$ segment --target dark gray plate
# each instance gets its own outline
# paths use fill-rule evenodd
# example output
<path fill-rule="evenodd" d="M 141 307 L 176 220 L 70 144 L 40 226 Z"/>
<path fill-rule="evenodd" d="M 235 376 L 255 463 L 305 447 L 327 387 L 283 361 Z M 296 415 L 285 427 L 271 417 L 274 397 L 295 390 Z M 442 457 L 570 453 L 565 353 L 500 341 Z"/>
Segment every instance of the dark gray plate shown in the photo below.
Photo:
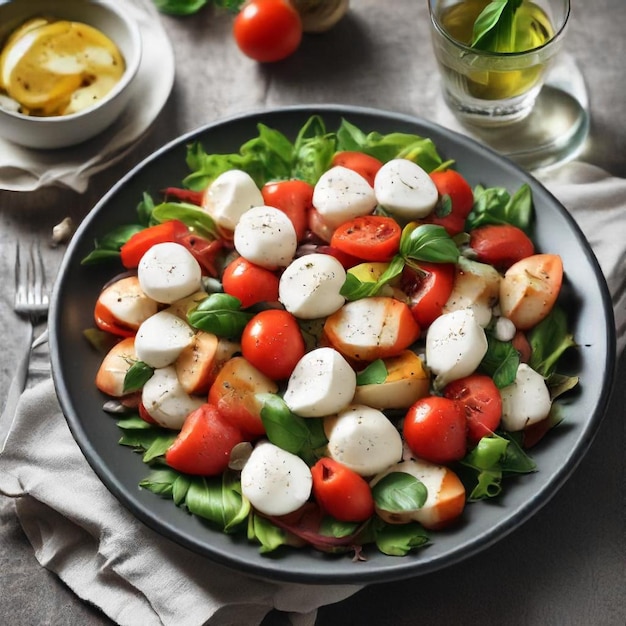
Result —
<path fill-rule="evenodd" d="M 469 557 L 505 536 L 539 510 L 566 480 L 588 448 L 604 414 L 609 398 L 615 366 L 615 337 L 611 303 L 606 284 L 590 246 L 569 214 L 536 180 L 511 163 L 469 139 L 414 117 L 367 109 L 330 106 L 292 107 L 236 117 L 210 124 L 163 147 L 119 181 L 87 216 L 69 246 L 56 284 L 50 316 L 50 340 L 54 378 L 60 402 L 74 436 L 93 469 L 108 488 L 136 517 L 164 536 L 222 564 L 267 578 L 315 583 L 360 583 L 389 581 L 434 571 Z M 579 389 L 564 404 L 565 421 L 532 452 L 540 471 L 512 483 L 498 502 L 468 505 L 462 526 L 433 536 L 433 545 L 407 557 L 387 557 L 369 548 L 367 562 L 352 562 L 349 556 L 330 556 L 311 550 L 285 550 L 275 557 L 260 556 L 256 545 L 220 533 L 168 501 L 137 487 L 148 471 L 138 455 L 117 444 L 120 433 L 113 418 L 102 411 L 103 398 L 93 383 L 101 358 L 82 337 L 82 330 L 93 325 L 92 312 L 99 290 L 115 270 L 109 267 L 82 267 L 79 261 L 91 251 L 94 241 L 116 226 L 134 220 L 134 209 L 144 191 L 156 196 L 167 185 L 177 186 L 188 172 L 185 162 L 187 144 L 199 139 L 208 152 L 231 152 L 256 134 L 259 121 L 292 137 L 314 112 L 322 115 L 329 130 L 336 130 L 343 116 L 365 131 L 418 133 L 433 139 L 443 157 L 456 159 L 457 167 L 473 185 L 503 186 L 514 192 L 524 181 L 532 187 L 537 214 L 535 240 L 540 250 L 561 254 L 567 277 L 563 297 L 580 349 L 572 352 L 566 367 L 581 378 Z"/>

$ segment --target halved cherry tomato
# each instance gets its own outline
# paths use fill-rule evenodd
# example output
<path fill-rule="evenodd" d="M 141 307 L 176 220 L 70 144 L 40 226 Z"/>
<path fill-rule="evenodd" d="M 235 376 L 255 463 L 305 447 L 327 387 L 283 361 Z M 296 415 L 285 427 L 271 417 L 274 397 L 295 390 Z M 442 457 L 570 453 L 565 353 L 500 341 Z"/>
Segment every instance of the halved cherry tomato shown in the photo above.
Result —
<path fill-rule="evenodd" d="M 411 406 L 405 417 L 403 425 L 403 435 L 410 449 L 417 457 L 434 463 L 445 464 L 461 459 L 465 455 L 467 448 L 467 430 L 465 414 L 461 404 L 455 400 L 438 396 L 429 396 L 419 400 Z"/>
<path fill-rule="evenodd" d="M 433 212 L 425 218 L 426 222 L 443 226 L 452 237 L 464 231 L 466 219 L 472 209 L 474 200 L 472 188 L 463 176 L 454 170 L 448 170 L 432 172 L 430 176 L 439 192 L 439 200 Z"/>
<path fill-rule="evenodd" d="M 358 522 L 366 520 L 373 515 L 375 508 L 374 501 L 369 484 L 363 477 L 344 465 L 328 457 L 322 457 L 311 469 L 313 482 L 312 487 L 313 494 L 320 507 L 337 520 L 349 522 Z"/>
<path fill-rule="evenodd" d="M 373 187 L 376 174 L 383 164 L 379 159 L 365 153 L 356 151 L 339 151 L 332 157 L 331 166 L 342 166 L 357 172 L 367 180 L 369 184 Z"/>
<path fill-rule="evenodd" d="M 354 218 L 339 226 L 334 232 L 330 242 L 331 246 L 360 259 L 367 261 L 388 261 L 398 252 L 402 231 L 398 223 L 390 217 L 374 215 L 367 215 Z"/>
<path fill-rule="evenodd" d="M 244 440 L 242 434 L 237 428 L 222 417 L 216 407 L 207 403 L 190 413 L 185 420 L 182 428 L 174 442 L 167 450 L 165 454 L 165 462 L 172 468 L 188 474 L 207 476 L 219 475 L 227 468 L 231 451 L 234 446 Z"/>
<path fill-rule="evenodd" d="M 296 318 L 288 312 L 283 310 L 265 310 L 254 316 L 245 327 L 241 339 L 242 355 L 261 372 L 270 378 L 276 381 L 288 378 L 298 361 L 302 358 L 306 349 L 304 340 Z"/>
<path fill-rule="evenodd" d="M 137 329 L 124 326 L 119 321 L 110 311 L 109 309 L 98 300 L 94 307 L 94 320 L 97 327 L 101 330 L 112 334 L 119 337 L 130 337 L 136 335 Z"/>
<path fill-rule="evenodd" d="M 500 394 L 494 382 L 489 376 L 480 374 L 473 374 L 467 377 L 453 381 L 444 388 L 443 393 L 445 397 L 460 402 L 464 409 L 467 422 L 468 439 L 473 443 L 477 443 L 482 437 L 491 435 L 499 425 L 502 413 L 502 402 Z"/>
<path fill-rule="evenodd" d="M 265 204 L 279 209 L 285 213 L 291 220 L 295 228 L 298 242 L 302 240 L 306 233 L 308 225 L 308 213 L 312 208 L 312 200 L 314 187 L 310 184 L 304 181 L 295 179 L 267 183 L 262 187 L 261 191 Z"/>
<path fill-rule="evenodd" d="M 288 0 L 248 0 L 235 18 L 233 28 L 233 32 L 236 43 L 242 52 L 251 58 L 259 62 L 273 62 L 281 60 L 289 56 L 299 47 L 302 37 L 302 23 L 299 13 Z"/>
<path fill-rule="evenodd" d="M 501 270 L 505 270 L 518 261 L 534 254 L 534 244 L 524 231 L 512 225 L 506 224 L 488 225 L 480 227 L 471 231 L 469 245 L 475 253 L 478 261 L 492 265 Z"/>
<path fill-rule="evenodd" d="M 191 232 L 187 232 L 178 238 L 177 241 L 188 249 L 201 266 L 203 274 L 218 277 L 217 259 L 223 248 L 223 242 L 218 239 L 212 240 L 201 237 Z"/>
<path fill-rule="evenodd" d="M 408 265 L 403 270 L 400 283 L 400 288 L 407 296 L 409 300 L 409 306 L 414 317 L 422 329 L 427 328 L 438 317 L 442 314 L 442 310 L 449 298 L 453 288 L 455 275 L 455 264 L 441 263 L 433 263 L 419 262 L 419 269 Z"/>
<path fill-rule="evenodd" d="M 158 426 L 158 422 L 152 417 L 144 406 L 143 402 L 139 402 L 137 409 L 139 415 L 141 419 L 152 425 Z"/>
<path fill-rule="evenodd" d="M 222 282 L 223 288 L 226 293 L 239 299 L 243 308 L 262 302 L 276 302 L 278 298 L 279 280 L 278 276 L 269 270 L 252 263 L 241 256 L 231 261 L 222 274 Z"/>
<path fill-rule="evenodd" d="M 139 262 L 148 249 L 157 243 L 176 242 L 184 235 L 189 233 L 187 226 L 182 222 L 178 220 L 170 220 L 144 229 L 132 235 L 120 248 L 121 261 L 124 266 L 129 269 L 138 267 Z"/>

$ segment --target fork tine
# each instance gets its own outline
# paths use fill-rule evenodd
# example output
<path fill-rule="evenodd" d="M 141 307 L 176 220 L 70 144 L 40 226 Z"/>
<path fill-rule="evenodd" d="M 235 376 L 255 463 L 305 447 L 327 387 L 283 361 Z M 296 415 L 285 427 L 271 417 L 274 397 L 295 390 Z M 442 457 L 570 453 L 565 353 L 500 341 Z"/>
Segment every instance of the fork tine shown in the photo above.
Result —
<path fill-rule="evenodd" d="M 20 314 L 29 316 L 33 318 L 44 316 L 47 312 L 49 304 L 49 299 L 45 265 L 39 242 L 30 244 L 27 254 L 23 254 L 18 241 L 16 248 L 15 273 L 15 310 Z"/>

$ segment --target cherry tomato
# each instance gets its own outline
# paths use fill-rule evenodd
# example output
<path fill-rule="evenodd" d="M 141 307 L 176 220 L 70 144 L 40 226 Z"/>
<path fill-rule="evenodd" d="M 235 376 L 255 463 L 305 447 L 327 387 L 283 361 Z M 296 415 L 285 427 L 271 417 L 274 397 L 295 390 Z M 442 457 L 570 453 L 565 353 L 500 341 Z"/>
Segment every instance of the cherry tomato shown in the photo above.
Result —
<path fill-rule="evenodd" d="M 207 476 L 219 475 L 227 468 L 231 450 L 237 444 L 243 441 L 243 437 L 238 429 L 222 417 L 216 407 L 207 403 L 190 413 L 185 420 L 182 428 L 174 442 L 167 450 L 165 454 L 165 462 L 172 468 L 188 474 Z"/>
<path fill-rule="evenodd" d="M 261 191 L 265 204 L 279 209 L 285 213 L 291 220 L 295 228 L 298 241 L 302 240 L 306 233 L 308 225 L 308 214 L 312 207 L 312 200 L 314 187 L 310 184 L 301 180 L 286 180 L 282 181 L 266 183 L 262 188 Z"/>
<path fill-rule="evenodd" d="M 305 353 L 305 343 L 296 319 L 292 314 L 283 310 L 265 310 L 254 316 L 245 327 L 241 339 L 242 355 L 261 372 L 273 380 L 282 380 L 288 378 L 297 363 Z"/>
<path fill-rule="evenodd" d="M 432 172 L 430 176 L 436 186 L 439 193 L 439 200 L 435 209 L 425 220 L 426 222 L 443 226 L 451 236 L 458 234 L 464 230 L 466 219 L 472 209 L 474 200 L 472 188 L 463 176 L 454 170 L 448 170 Z"/>
<path fill-rule="evenodd" d="M 346 253 L 366 261 L 388 261 L 398 252 L 402 231 L 400 225 L 393 219 L 385 216 L 367 215 L 354 218 L 339 226 L 334 232 L 330 242 L 331 246 Z"/>
<path fill-rule="evenodd" d="M 238 257 L 229 264 L 225 269 L 222 276 L 222 283 L 225 293 L 240 299 L 243 309 L 261 302 L 274 302 L 278 301 L 279 280 L 278 276 L 269 270 L 253 263 L 242 257 Z"/>
<path fill-rule="evenodd" d="M 94 307 L 94 320 L 97 327 L 101 330 L 112 334 L 119 337 L 130 337 L 136 335 L 137 329 L 128 327 L 121 324 L 117 318 L 111 313 L 109 309 L 98 300 Z"/>
<path fill-rule="evenodd" d="M 349 468 L 331 458 L 323 457 L 311 468 L 313 494 L 320 507 L 337 520 L 349 522 L 358 522 L 366 520 L 373 515 L 375 507 L 373 497 L 369 485 L 365 479 Z"/>
<path fill-rule="evenodd" d="M 404 419 L 403 430 L 404 438 L 412 452 L 419 458 L 439 464 L 444 464 L 461 459 L 465 455 L 467 447 L 467 430 L 465 414 L 462 405 L 458 402 L 448 398 L 436 396 L 427 396 L 414 403 L 409 409 Z"/>
<path fill-rule="evenodd" d="M 477 261 L 490 264 L 501 270 L 505 270 L 518 261 L 534 254 L 534 244 L 524 231 L 512 225 L 506 224 L 488 225 L 480 227 L 471 231 L 469 244 L 476 254 Z"/>
<path fill-rule="evenodd" d="M 234 19 L 233 32 L 236 43 L 242 52 L 251 58 L 259 62 L 273 62 L 281 60 L 289 56 L 299 47 L 302 37 L 302 23 L 299 13 L 288 0 L 249 0 Z"/>
<path fill-rule="evenodd" d="M 139 262 L 148 249 L 154 245 L 159 243 L 172 242 L 177 242 L 179 238 L 189 233 L 187 226 L 182 222 L 178 220 L 171 220 L 155 225 L 142 230 L 132 235 L 120 248 L 121 261 L 124 266 L 129 269 L 138 267 Z"/>
<path fill-rule="evenodd" d="M 473 443 L 477 443 L 482 437 L 491 435 L 499 425 L 502 413 L 502 403 L 500 394 L 494 382 L 488 375 L 474 374 L 467 377 L 453 381 L 446 386 L 443 392 L 445 397 L 460 402 L 464 409 L 467 422 L 467 429 L 468 439 Z"/>
<path fill-rule="evenodd" d="M 331 162 L 331 166 L 342 166 L 357 172 L 367 180 L 372 187 L 374 186 L 374 181 L 376 174 L 383 164 L 378 158 L 356 151 L 340 151 L 335 154 Z"/>
<path fill-rule="evenodd" d="M 400 283 L 400 288 L 407 296 L 409 300 L 409 306 L 414 317 L 422 329 L 426 328 L 438 317 L 442 314 L 442 310 L 452 292 L 455 276 L 455 264 L 432 263 L 420 262 L 419 269 L 406 265 L 403 270 Z"/>
<path fill-rule="evenodd" d="M 308 220 L 308 228 L 311 233 L 320 240 L 324 242 L 329 243 L 331 240 L 334 228 L 329 225 L 315 208 L 309 211 Z"/>

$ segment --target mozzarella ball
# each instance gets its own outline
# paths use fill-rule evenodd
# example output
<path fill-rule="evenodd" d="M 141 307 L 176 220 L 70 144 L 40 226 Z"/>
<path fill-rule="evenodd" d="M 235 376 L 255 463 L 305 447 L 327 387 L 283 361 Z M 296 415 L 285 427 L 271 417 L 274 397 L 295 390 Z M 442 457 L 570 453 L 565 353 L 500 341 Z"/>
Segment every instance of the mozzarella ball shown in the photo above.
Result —
<path fill-rule="evenodd" d="M 323 218 L 324 222 L 332 228 L 336 228 L 341 224 L 353 218 L 372 213 L 377 203 L 374 191 L 366 179 L 355 171 L 342 166 L 335 166 L 325 172 L 319 179 L 314 188 L 313 199 L 313 206 Z"/>
<path fill-rule="evenodd" d="M 171 303 L 190 295 L 200 289 L 202 276 L 201 267 L 189 250 L 180 244 L 172 242 L 154 244 L 142 257 L 138 266 L 138 279 L 143 292 L 149 297 L 161 303 Z"/>
<path fill-rule="evenodd" d="M 328 453 L 331 458 L 345 465 L 362 476 L 373 476 L 401 460 L 403 452 L 403 445 L 401 436 L 397 429 L 381 411 L 364 405 L 351 404 L 335 416 L 324 418 L 324 428 L 328 441 Z"/>
<path fill-rule="evenodd" d="M 505 430 L 514 432 L 547 418 L 551 408 L 551 400 L 549 390 L 543 377 L 526 364 L 522 363 L 518 367 L 515 380 L 512 384 L 500 389 L 502 400 L 502 426 Z"/>
<path fill-rule="evenodd" d="M 135 341 L 135 351 L 139 360 L 154 368 L 162 368 L 174 362 L 183 350 L 192 344 L 194 339 L 194 330 L 184 321 L 179 317 L 167 311 L 160 311 L 143 322 L 138 329 Z"/>
<path fill-rule="evenodd" d="M 435 386 L 441 388 L 452 381 L 467 376 L 475 371 L 486 353 L 488 345 L 484 329 L 480 326 L 472 309 L 462 309 L 441 315 L 435 320 L 428 329 L 426 339 L 426 359 L 427 365 L 436 375 Z"/>
<path fill-rule="evenodd" d="M 160 425 L 168 429 L 180 430 L 188 414 L 203 404 L 205 400 L 187 394 L 178 380 L 174 366 L 169 366 L 164 368 L 155 369 L 153 375 L 145 384 L 142 390 L 142 403 L 150 416 Z"/>
<path fill-rule="evenodd" d="M 240 255 L 251 262 L 268 269 L 274 269 L 287 266 L 293 259 L 297 246 L 297 235 L 292 222 L 284 212 L 276 208 L 262 205 L 252 208 L 242 215 L 234 231 L 234 247 Z"/>
<path fill-rule="evenodd" d="M 427 172 L 415 163 L 407 159 L 399 158 L 387 162 L 377 172 L 374 183 L 374 189 L 377 202 L 392 214 L 404 220 L 412 220 L 425 217 L 434 209 L 439 196 L 437 188 Z"/>
<path fill-rule="evenodd" d="M 339 293 L 346 279 L 346 272 L 341 263 L 334 257 L 326 254 L 312 253 L 296 259 L 285 269 L 280 278 L 279 285 L 279 300 L 288 312 L 301 319 L 314 319 L 328 316 L 336 311 L 344 304 L 345 298 Z"/>
<path fill-rule="evenodd" d="M 242 215 L 251 208 L 263 204 L 263 198 L 261 192 L 252 178 L 248 173 L 241 170 L 233 169 L 222 173 L 211 183 L 204 194 L 203 207 L 211 216 L 217 225 L 230 231 L 234 230 Z"/>
<path fill-rule="evenodd" d="M 298 509 L 308 500 L 312 487 L 312 477 L 310 469 L 301 458 L 269 442 L 261 442 L 255 447 L 241 472 L 241 483 L 242 493 L 258 511 L 266 515 L 285 515 Z"/>
<path fill-rule="evenodd" d="M 296 365 L 290 377 L 284 396 L 284 401 L 292 412 L 304 417 L 321 417 L 335 413 L 343 409 L 352 401 L 356 388 L 356 374 L 344 357 L 332 348 L 325 347 L 316 349 L 304 355 Z"/>

